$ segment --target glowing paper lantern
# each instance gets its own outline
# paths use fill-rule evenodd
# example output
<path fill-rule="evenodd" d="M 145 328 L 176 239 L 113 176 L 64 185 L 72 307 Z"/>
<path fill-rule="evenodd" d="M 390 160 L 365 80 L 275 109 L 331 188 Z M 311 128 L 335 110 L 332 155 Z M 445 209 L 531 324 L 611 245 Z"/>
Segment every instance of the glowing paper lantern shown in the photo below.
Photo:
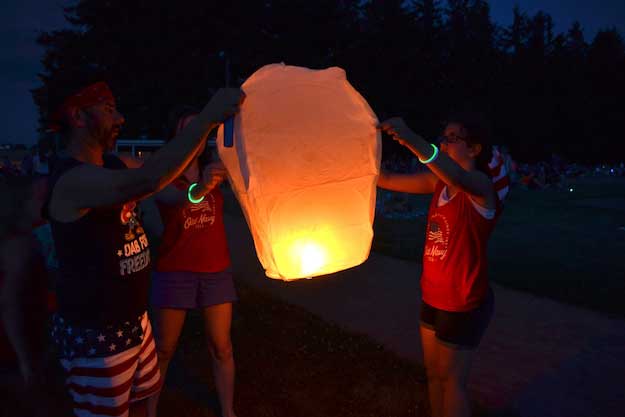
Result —
<path fill-rule="evenodd" d="M 275 64 L 262 67 L 242 85 L 246 98 L 234 122 L 234 147 L 223 147 L 223 127 L 219 130 L 217 142 L 220 156 L 226 167 L 235 193 L 243 210 L 254 240 L 256 251 L 268 277 L 289 280 L 324 275 L 359 265 L 368 258 L 373 234 L 372 227 L 381 151 L 380 134 L 376 129 L 377 119 L 367 103 L 347 81 L 343 70 L 335 67 L 321 70 Z"/>

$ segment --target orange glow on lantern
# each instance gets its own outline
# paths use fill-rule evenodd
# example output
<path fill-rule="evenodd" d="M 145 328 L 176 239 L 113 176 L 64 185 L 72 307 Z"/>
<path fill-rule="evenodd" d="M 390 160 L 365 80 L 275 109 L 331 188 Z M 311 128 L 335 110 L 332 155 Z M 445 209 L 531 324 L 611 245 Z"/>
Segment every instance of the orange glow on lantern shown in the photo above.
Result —
<path fill-rule="evenodd" d="M 306 237 L 286 243 L 282 249 L 279 243 L 273 246 L 277 256 L 276 261 L 278 268 L 284 276 L 305 277 L 316 275 L 321 273 L 328 262 L 327 243 L 322 243 L 318 243 L 309 237 Z M 280 278 L 280 276 L 275 276 L 275 278 Z M 321 242 L 327 241 L 319 240 Z"/>
<path fill-rule="evenodd" d="M 247 97 L 234 121 L 234 148 L 223 147 L 223 127 L 218 132 L 218 151 L 228 171 L 230 182 L 243 210 L 255 243 L 256 251 L 268 277 L 289 280 L 325 275 L 359 265 L 368 258 L 373 236 L 372 226 L 375 206 L 376 185 L 381 154 L 380 135 L 376 129 L 377 119 L 366 102 L 347 82 L 344 71 L 338 68 L 316 71 L 304 68 L 276 64 L 261 68 L 242 85 Z"/>

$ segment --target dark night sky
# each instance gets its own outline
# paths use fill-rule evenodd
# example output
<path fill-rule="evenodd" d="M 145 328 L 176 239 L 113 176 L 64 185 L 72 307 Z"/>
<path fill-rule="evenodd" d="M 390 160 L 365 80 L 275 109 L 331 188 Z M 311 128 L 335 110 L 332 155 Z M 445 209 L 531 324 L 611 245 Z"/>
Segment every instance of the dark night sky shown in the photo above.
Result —
<path fill-rule="evenodd" d="M 36 110 L 29 92 L 38 82 L 36 75 L 41 69 L 39 62 L 43 52 L 35 43 L 36 33 L 66 27 L 61 7 L 74 2 L 66 0 L 4 0 L 0 14 L 0 45 L 2 54 L 0 56 L 0 110 L 5 128 L 0 143 L 22 143 L 31 144 L 36 141 Z M 511 22 L 513 5 L 517 4 L 531 16 L 541 9 L 553 17 L 558 32 L 566 31 L 575 20 L 579 20 L 582 24 L 587 41 L 591 40 L 599 29 L 614 26 L 620 31 L 621 35 L 625 35 L 625 0 L 491 0 L 491 11 L 495 21 L 500 24 L 507 25 Z"/>

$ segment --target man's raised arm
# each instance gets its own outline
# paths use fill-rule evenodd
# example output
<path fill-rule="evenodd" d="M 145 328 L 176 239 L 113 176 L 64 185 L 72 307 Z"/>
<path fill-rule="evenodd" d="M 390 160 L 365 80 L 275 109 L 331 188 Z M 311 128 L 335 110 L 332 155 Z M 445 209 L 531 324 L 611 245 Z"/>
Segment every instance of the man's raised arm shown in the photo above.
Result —
<path fill-rule="evenodd" d="M 182 173 L 185 168 L 195 155 L 209 132 L 220 124 L 228 117 L 236 113 L 244 97 L 240 89 L 220 89 L 195 119 L 176 137 L 152 155 L 141 168 L 125 170 L 112 170 L 96 166 L 85 164 L 70 170 L 60 178 L 53 192 L 53 206 L 63 206 L 66 213 L 68 209 L 74 211 L 113 205 L 141 199 L 159 191 Z"/>

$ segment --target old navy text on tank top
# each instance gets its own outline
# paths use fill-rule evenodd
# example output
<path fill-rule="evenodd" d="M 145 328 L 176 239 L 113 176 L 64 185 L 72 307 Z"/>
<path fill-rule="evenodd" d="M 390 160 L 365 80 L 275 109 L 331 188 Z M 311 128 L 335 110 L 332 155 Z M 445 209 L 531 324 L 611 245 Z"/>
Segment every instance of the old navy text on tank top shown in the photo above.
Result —
<path fill-rule="evenodd" d="M 445 183 L 438 181 L 429 209 L 423 260 L 423 271 L 421 279 L 422 297 L 425 302 L 439 309 L 447 311 L 468 311 L 478 307 L 486 296 L 488 290 L 487 243 L 496 221 L 490 210 L 476 208 L 475 203 L 466 193 L 459 191 L 450 199 L 441 201 L 441 194 L 446 188 Z"/>
<path fill-rule="evenodd" d="M 187 199 L 177 204 L 157 203 L 164 226 L 163 234 L 155 269 L 160 272 L 175 272 L 179 271 L 194 272 L 218 272 L 227 269 L 230 265 L 230 257 L 227 242 L 223 216 L 223 206 L 224 200 L 220 189 L 216 187 L 208 193 L 200 203 L 196 204 L 190 203 Z M 181 180 L 176 180 L 173 185 L 180 190 L 185 192 L 188 187 L 188 182 Z"/>

